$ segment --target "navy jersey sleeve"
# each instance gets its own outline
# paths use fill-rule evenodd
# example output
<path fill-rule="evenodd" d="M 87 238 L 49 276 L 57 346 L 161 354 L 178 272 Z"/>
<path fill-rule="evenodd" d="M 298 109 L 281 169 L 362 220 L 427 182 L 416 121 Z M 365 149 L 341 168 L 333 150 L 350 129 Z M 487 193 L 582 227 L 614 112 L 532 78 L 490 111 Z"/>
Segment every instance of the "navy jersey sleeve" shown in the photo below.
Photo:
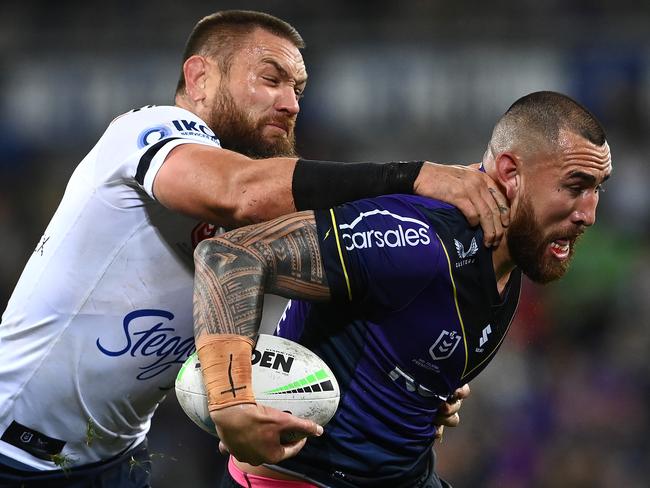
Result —
<path fill-rule="evenodd" d="M 431 281 L 440 272 L 448 273 L 448 263 L 435 230 L 421 210 L 422 197 L 406 195 L 391 195 L 352 202 L 327 210 L 316 211 L 316 217 L 322 255 L 333 300 L 354 303 L 379 314 L 401 309 L 416 297 Z M 432 201 L 426 200 L 430 207 Z"/>

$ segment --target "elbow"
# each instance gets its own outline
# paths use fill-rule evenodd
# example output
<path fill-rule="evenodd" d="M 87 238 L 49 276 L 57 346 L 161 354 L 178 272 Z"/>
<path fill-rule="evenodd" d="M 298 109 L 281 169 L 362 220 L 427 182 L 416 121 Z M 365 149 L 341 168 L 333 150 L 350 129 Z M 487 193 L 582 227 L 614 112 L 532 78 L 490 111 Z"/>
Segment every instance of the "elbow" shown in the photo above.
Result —
<path fill-rule="evenodd" d="M 204 206 L 203 217 L 214 223 L 218 223 L 228 228 L 234 228 L 261 222 L 270 219 L 264 215 L 269 212 L 265 207 L 269 201 L 262 196 L 256 196 L 253 191 L 245 187 L 239 187 L 234 190 L 217 195 L 211 196 L 208 200 L 204 201 Z"/>
<path fill-rule="evenodd" d="M 215 241 L 215 239 L 204 239 L 197 244 L 194 250 L 193 254 L 195 265 L 198 267 L 200 263 L 206 262 L 209 256 L 213 255 L 217 252 L 216 248 L 218 245 Z"/>
<path fill-rule="evenodd" d="M 249 186 L 241 188 L 239 192 L 231 199 L 230 208 L 232 213 L 233 225 L 240 226 L 253 224 L 269 220 L 276 217 L 274 209 L 275 205 L 268 191 L 258 191 L 253 184 Z"/>
<path fill-rule="evenodd" d="M 260 215 L 261 209 L 258 208 L 255 201 L 248 198 L 242 197 L 232 206 L 232 214 L 233 226 L 238 227 L 262 222 L 264 219 Z"/>
<path fill-rule="evenodd" d="M 217 279 L 226 274 L 238 270 L 245 275 L 254 275 L 263 276 L 265 273 L 265 264 L 262 258 L 251 249 L 235 242 L 229 238 L 228 233 L 221 236 L 204 240 L 198 243 L 194 251 L 194 255 L 195 271 L 197 275 L 202 274 L 203 271 L 208 270 L 215 274 Z"/>
<path fill-rule="evenodd" d="M 196 270 L 207 267 L 217 271 L 223 268 L 223 261 L 228 261 L 221 258 L 227 254 L 233 255 L 237 258 L 248 253 L 244 247 L 234 245 L 228 240 L 227 237 L 221 236 L 205 239 L 198 243 L 193 253 L 195 266 Z"/>
<path fill-rule="evenodd" d="M 265 161 L 258 160 L 239 165 L 237 172 L 233 170 L 226 179 L 222 180 L 222 189 L 219 196 L 222 200 L 222 205 L 228 213 L 228 219 L 231 226 L 239 226 L 266 221 L 295 211 L 291 183 L 291 171 L 293 166 L 289 164 L 280 164 L 283 160 Z"/>
<path fill-rule="evenodd" d="M 242 172 L 235 181 L 229 194 L 228 203 L 234 225 L 240 226 L 263 222 L 295 211 L 290 185 L 284 185 L 280 180 L 275 180 L 271 177 L 262 179 L 255 174 Z"/>

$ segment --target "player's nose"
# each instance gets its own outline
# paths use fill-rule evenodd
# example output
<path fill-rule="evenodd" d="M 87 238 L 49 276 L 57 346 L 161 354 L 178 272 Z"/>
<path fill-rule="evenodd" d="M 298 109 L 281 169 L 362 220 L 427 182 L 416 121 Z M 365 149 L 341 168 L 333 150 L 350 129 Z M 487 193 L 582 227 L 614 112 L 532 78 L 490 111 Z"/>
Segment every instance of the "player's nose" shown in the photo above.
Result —
<path fill-rule="evenodd" d="M 590 226 L 594 224 L 596 219 L 596 210 L 598 202 L 598 195 L 596 192 L 590 193 L 579 199 L 571 215 L 573 223 L 584 226 Z"/>
<path fill-rule="evenodd" d="M 300 110 L 298 96 L 295 92 L 293 86 L 285 86 L 281 91 L 276 104 L 276 109 L 282 111 L 289 113 L 291 115 L 297 115 Z"/>

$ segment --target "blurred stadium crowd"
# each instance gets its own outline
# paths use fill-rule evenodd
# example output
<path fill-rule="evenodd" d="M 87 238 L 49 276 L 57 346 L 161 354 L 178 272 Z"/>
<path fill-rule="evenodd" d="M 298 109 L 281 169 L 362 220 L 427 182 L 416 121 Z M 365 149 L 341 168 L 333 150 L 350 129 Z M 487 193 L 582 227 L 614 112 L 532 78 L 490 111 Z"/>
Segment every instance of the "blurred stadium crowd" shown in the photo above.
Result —
<path fill-rule="evenodd" d="M 572 270 L 562 282 L 543 289 L 526 282 L 520 312 L 504 347 L 483 376 L 472 384 L 473 396 L 463 405 L 461 427 L 447 430 L 438 450 L 439 470 L 456 488 L 491 487 L 649 487 L 650 480 L 650 193 L 647 189 L 650 178 L 650 2 L 576 0 L 471 2 L 467 1 L 353 2 L 230 1 L 140 2 L 38 2 L 3 2 L 0 13 L 0 304 L 3 308 L 19 275 L 65 189 L 67 178 L 113 117 L 138 106 L 172 103 L 184 40 L 198 18 L 224 7 L 266 10 L 295 24 L 308 43 L 304 54 L 310 78 L 298 123 L 297 139 L 301 155 L 314 159 L 355 160 L 429 159 L 458 162 L 479 161 L 496 118 L 520 95 L 542 89 L 562 91 L 584 103 L 603 121 L 612 150 L 614 173 L 601 198 L 597 225 L 583 239 Z M 222 467 L 214 440 L 192 425 L 179 410 L 172 393 L 156 415 L 150 438 L 155 487 L 212 486 Z M 283 302 L 275 298 L 267 301 L 266 329 L 282 311 Z"/>

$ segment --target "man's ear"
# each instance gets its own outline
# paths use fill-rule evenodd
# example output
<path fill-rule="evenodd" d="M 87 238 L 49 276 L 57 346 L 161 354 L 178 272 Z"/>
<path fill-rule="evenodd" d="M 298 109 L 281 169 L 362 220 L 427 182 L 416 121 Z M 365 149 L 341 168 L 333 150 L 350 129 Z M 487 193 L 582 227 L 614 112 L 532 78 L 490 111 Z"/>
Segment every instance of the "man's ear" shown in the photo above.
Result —
<path fill-rule="evenodd" d="M 512 203 L 519 190 L 519 186 L 521 181 L 520 176 L 520 163 L 517 157 L 510 153 L 506 152 L 498 155 L 495 161 L 496 173 L 497 179 L 504 189 L 507 199 Z"/>
<path fill-rule="evenodd" d="M 205 59 L 201 56 L 197 55 L 193 55 L 187 59 L 183 65 L 183 71 L 185 79 L 186 93 L 191 100 L 196 103 L 206 99 L 206 81 L 208 74 L 208 65 Z"/>

